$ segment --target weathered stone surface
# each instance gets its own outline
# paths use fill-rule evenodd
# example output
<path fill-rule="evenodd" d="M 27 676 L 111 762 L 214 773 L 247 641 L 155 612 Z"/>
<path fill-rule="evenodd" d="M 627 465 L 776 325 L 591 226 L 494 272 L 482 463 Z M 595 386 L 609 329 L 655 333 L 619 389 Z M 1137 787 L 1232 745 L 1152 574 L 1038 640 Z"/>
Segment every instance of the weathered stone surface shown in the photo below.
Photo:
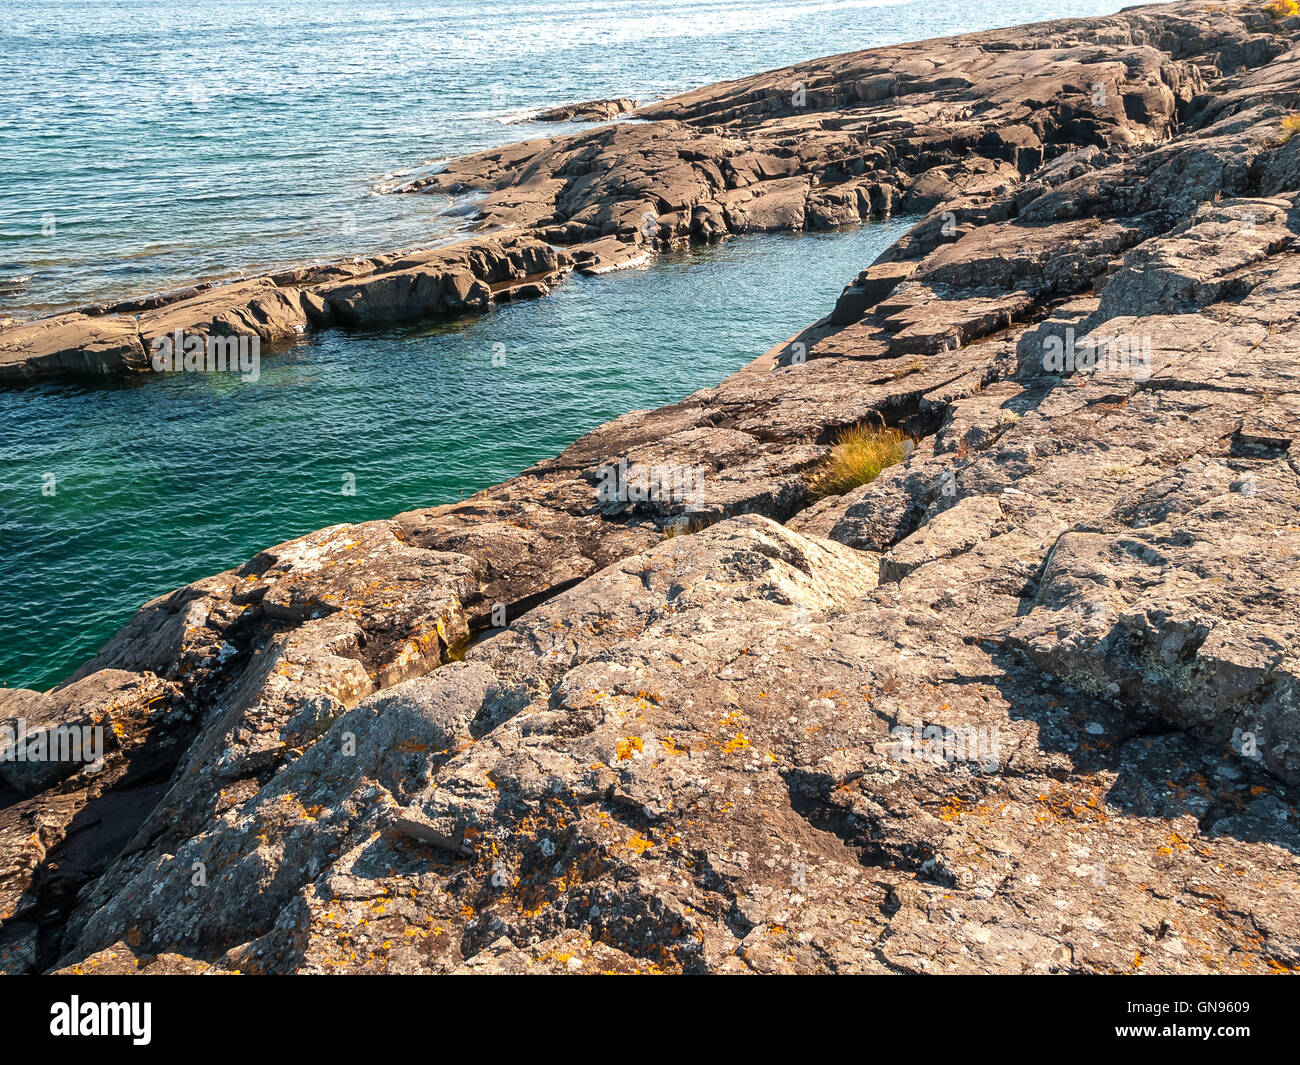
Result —
<path fill-rule="evenodd" d="M 590 101 L 547 109 L 533 116 L 531 120 L 539 122 L 584 121 L 598 121 L 607 120 L 635 109 L 638 105 L 637 101 L 625 98 L 616 98 Z"/>
<path fill-rule="evenodd" d="M 21 690 L 0 690 L 0 729 L 13 729 L 21 717 L 29 732 L 39 727 L 73 727 L 79 731 L 80 751 L 71 746 L 47 748 L 42 762 L 0 760 L 0 973 L 34 972 L 57 942 L 62 913 L 85 882 L 100 874 L 159 799 L 163 786 L 157 776 L 168 772 L 195 732 L 193 722 L 176 686 L 151 675 L 104 669 L 45 694 Z M 38 754 L 28 744 L 27 756 Z"/>
<path fill-rule="evenodd" d="M 19 383 L 43 377 L 81 373 L 105 375 L 142 370 L 148 366 L 147 355 L 134 320 L 127 318 L 100 319 L 74 313 L 17 324 L 0 333 L 0 381 Z"/>
<path fill-rule="evenodd" d="M 292 340 L 313 329 L 337 325 L 364 326 L 484 311 L 494 302 L 542 294 L 573 267 L 568 254 L 527 236 L 469 241 L 449 248 L 286 271 L 276 275 L 186 290 L 166 296 L 94 308 L 92 314 L 72 313 L 18 325 L 0 334 L 0 381 L 21 382 L 67 374 L 115 374 L 152 371 L 155 342 L 165 337 L 254 338 L 271 345 Z"/>
<path fill-rule="evenodd" d="M 898 285 L 909 278 L 916 268 L 916 264 L 908 262 L 881 262 L 863 270 L 841 295 L 831 315 L 831 323 L 837 325 L 849 325 L 861 319 L 867 311 L 893 292 Z"/>
<path fill-rule="evenodd" d="M 152 353 L 154 340 L 181 331 L 187 335 L 210 336 L 256 336 L 263 341 L 273 342 L 298 336 L 306 331 L 307 317 L 296 290 L 279 288 L 270 280 L 265 278 L 211 289 L 190 298 L 141 313 L 136 320 L 147 352 Z"/>
<path fill-rule="evenodd" d="M 594 276 L 626 268 L 647 265 L 653 258 L 653 251 L 648 245 L 625 242 L 614 236 L 607 237 L 574 246 L 570 250 L 577 272 L 587 276 Z"/>
<path fill-rule="evenodd" d="M 1005 516 L 996 498 L 988 496 L 972 496 L 960 500 L 950 508 L 939 513 L 922 527 L 899 542 L 880 561 L 881 581 L 900 581 L 914 570 L 930 562 L 963 554 L 991 537 L 1005 521 Z"/>
<path fill-rule="evenodd" d="M 350 325 L 373 325 L 391 321 L 405 321 L 468 311 L 485 311 L 496 295 L 509 290 L 523 279 L 552 278 L 571 267 L 570 258 L 539 241 L 510 240 L 494 247 L 460 246 L 447 251 L 404 256 L 386 264 L 373 274 L 320 286 L 312 292 L 324 302 L 334 318 Z"/>
<path fill-rule="evenodd" d="M 161 694 L 161 685 L 142 685 L 140 676 L 118 671 L 102 671 L 46 694 L 20 689 L 0 689 L 0 783 L 23 793 L 38 792 L 77 772 L 100 770 L 108 746 L 117 744 L 113 726 L 121 727 L 120 717 L 130 708 L 139 709 L 148 704 L 148 697 Z"/>
<path fill-rule="evenodd" d="M 1291 327 L 1300 313 L 1300 138 L 1283 143 L 1279 121 L 1294 102 L 1293 24 L 1253 12 L 1181 4 L 845 56 L 714 87 L 638 112 L 645 119 L 457 160 L 431 186 L 485 191 L 480 222 L 538 230 L 568 248 L 579 268 L 768 223 L 830 224 L 908 195 L 927 215 L 851 285 L 840 311 L 800 334 L 807 361 L 774 350 L 723 382 L 664 409 L 628 412 L 515 478 L 463 502 L 300 537 L 230 571 L 153 601 L 75 679 L 166 685 L 174 725 L 151 732 L 127 722 L 122 746 L 150 760 L 154 793 L 124 777 L 95 801 L 127 803 L 112 849 L 69 870 L 81 786 L 75 775 L 0 808 L 8 898 L 21 900 L 0 921 L 0 961 L 16 970 L 270 972 L 1285 972 L 1300 964 L 1300 634 L 1299 344 Z M 916 439 L 909 458 L 859 488 L 808 505 L 808 477 L 846 426 L 895 425 Z M 688 469 L 690 492 L 601 494 L 608 477 Z M 529 263 L 484 259 L 485 286 L 528 286 Z M 409 255 L 362 271 L 405 277 L 435 262 Z M 310 281 L 356 293 L 362 273 Z"/>

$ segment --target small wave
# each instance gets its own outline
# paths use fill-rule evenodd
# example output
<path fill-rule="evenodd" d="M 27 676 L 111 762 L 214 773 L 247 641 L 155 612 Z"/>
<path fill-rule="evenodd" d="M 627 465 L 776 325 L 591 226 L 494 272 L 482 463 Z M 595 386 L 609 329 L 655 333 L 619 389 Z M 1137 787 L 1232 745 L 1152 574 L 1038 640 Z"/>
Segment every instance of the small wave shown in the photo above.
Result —
<path fill-rule="evenodd" d="M 518 109 L 488 116 L 495 122 L 504 125 L 524 124 L 532 121 L 545 110 L 541 108 L 530 108 L 528 109 Z"/>
<path fill-rule="evenodd" d="M 448 160 L 443 158 L 406 171 L 396 171 L 381 176 L 371 184 L 372 191 L 380 195 L 384 195 L 399 191 L 420 178 L 437 174 L 445 170 Z"/>

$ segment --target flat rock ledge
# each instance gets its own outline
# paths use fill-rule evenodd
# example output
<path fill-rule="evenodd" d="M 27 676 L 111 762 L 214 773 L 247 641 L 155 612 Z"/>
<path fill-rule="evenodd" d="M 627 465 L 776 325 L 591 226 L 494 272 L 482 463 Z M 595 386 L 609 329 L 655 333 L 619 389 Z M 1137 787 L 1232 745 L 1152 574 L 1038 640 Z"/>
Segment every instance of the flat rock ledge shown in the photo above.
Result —
<path fill-rule="evenodd" d="M 1282 127 L 1300 87 L 1300 19 L 1272 20 L 1252 7 L 1188 4 L 869 52 L 702 91 L 646 114 L 664 145 L 648 155 L 749 219 L 788 199 L 790 159 L 826 158 L 825 143 L 879 147 L 926 213 L 912 230 L 851 284 L 831 314 L 783 352 L 657 411 L 632 411 L 577 440 L 562 454 L 464 502 L 304 536 L 149 603 L 67 682 L 50 692 L 0 691 L 0 723 L 108 725 L 95 766 L 0 764 L 0 967 L 13 972 L 1289 973 L 1300 965 L 1300 141 Z M 807 478 L 843 427 L 876 422 L 910 432 L 918 443 L 906 461 L 847 494 L 811 502 Z M 554 195 L 575 208 L 597 185 L 665 190 L 642 156 L 619 157 L 622 126 L 583 133 L 589 169 L 572 168 Z M 709 157 L 682 157 L 761 118 L 775 160 L 750 163 L 751 184 L 707 182 Z M 600 496 L 603 466 L 629 473 L 703 467 L 690 500 Z M 769 91 L 798 73 L 816 113 L 785 112 Z M 881 181 L 865 146 L 861 165 L 828 191 Z M 504 151 L 563 154 L 572 140 Z"/>
<path fill-rule="evenodd" d="M 590 101 L 574 104 L 564 105 L 544 110 L 533 116 L 529 121 L 542 122 L 560 122 L 564 121 L 585 122 L 606 121 L 636 109 L 639 105 L 637 101 L 625 98 L 616 98 Z"/>
<path fill-rule="evenodd" d="M 0 383 L 18 384 L 67 375 L 115 376 L 152 371 L 155 342 L 163 338 L 255 338 L 271 345 L 291 343 L 310 331 L 331 326 L 368 327 L 485 312 L 492 304 L 543 295 L 574 267 L 570 255 L 536 239 L 516 234 L 459 243 L 443 249 L 376 256 L 302 268 L 220 284 L 203 284 L 180 292 L 88 308 L 16 324 L 0 331 Z"/>

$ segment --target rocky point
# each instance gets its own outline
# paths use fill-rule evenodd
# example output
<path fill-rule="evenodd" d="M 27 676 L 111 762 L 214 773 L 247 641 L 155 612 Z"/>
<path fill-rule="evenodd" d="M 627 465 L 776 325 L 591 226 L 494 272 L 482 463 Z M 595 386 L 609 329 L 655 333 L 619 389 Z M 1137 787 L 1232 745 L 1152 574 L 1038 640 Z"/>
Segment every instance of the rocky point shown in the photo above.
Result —
<path fill-rule="evenodd" d="M 0 332 L 0 372 L 14 378 L 145 369 L 150 338 L 184 328 L 281 338 L 311 328 L 482 311 L 498 299 L 541 294 L 568 270 L 610 270 L 685 243 L 915 214 L 909 233 L 853 279 L 823 319 L 720 384 L 658 411 L 633 411 L 585 435 L 563 453 L 463 502 L 315 532 L 148 603 L 90 662 L 52 692 L 0 691 L 0 722 L 106 726 L 102 765 L 0 766 L 0 967 L 12 972 L 923 972 L 1274 973 L 1300 965 L 1300 336 L 1300 138 L 1289 137 L 1300 92 L 1300 21 L 1248 4 L 1179 3 L 837 56 L 701 90 L 631 111 L 623 120 L 461 158 L 406 190 L 477 194 L 476 235 L 450 248 L 302 270 L 16 325 Z M 846 494 L 814 499 L 809 480 L 844 428 L 896 426 L 915 442 L 907 459 Z M 692 500 L 597 497 L 602 469 L 705 467 Z M 619 114 L 624 100 L 579 115 Z"/>

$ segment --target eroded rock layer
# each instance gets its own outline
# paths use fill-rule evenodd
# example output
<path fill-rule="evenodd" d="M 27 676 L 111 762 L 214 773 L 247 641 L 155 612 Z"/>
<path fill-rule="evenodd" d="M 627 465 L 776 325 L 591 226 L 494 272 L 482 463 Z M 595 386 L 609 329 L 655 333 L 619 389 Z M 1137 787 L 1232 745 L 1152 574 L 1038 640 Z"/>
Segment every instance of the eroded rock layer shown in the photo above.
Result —
<path fill-rule="evenodd" d="M 582 264 L 638 242 L 643 204 L 674 238 L 784 223 L 835 201 L 864 215 L 895 193 L 925 216 L 853 282 L 827 319 L 714 389 L 600 426 L 557 457 L 465 502 L 311 534 L 148 604 L 93 660 L 53 693 L 0 691 L 0 722 L 109 724 L 102 764 L 0 768 L 0 964 L 11 971 L 474 972 L 1287 972 L 1300 963 L 1300 459 L 1300 338 L 1300 146 L 1283 125 L 1300 92 L 1300 19 L 1272 20 L 1252 7 L 1179 5 L 845 56 L 701 91 L 639 113 L 647 119 L 470 158 L 437 179 L 489 187 L 483 219 L 580 243 L 565 253 Z M 808 479 L 845 426 L 897 425 L 917 440 L 909 458 L 847 494 L 810 501 Z M 609 471 L 703 470 L 689 501 L 601 495 Z"/>

